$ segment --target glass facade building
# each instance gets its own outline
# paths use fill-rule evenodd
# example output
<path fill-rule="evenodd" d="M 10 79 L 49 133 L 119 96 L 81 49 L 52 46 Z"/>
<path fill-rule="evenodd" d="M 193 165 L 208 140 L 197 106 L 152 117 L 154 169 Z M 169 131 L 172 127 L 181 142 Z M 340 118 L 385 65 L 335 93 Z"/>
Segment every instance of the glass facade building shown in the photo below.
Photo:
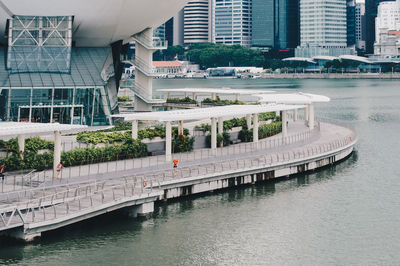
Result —
<path fill-rule="evenodd" d="M 212 32 L 213 42 L 229 45 L 234 45 L 236 44 L 248 47 L 251 47 L 251 37 L 252 29 L 251 16 L 252 8 L 251 10 L 252 0 L 215 0 L 212 12 L 212 24 L 213 22 Z"/>
<path fill-rule="evenodd" d="M 299 11 L 299 6 L 298 1 L 284 0 L 252 0 L 252 46 L 257 47 L 267 47 L 279 49 L 296 48 L 299 43 L 299 19 L 298 15 Z"/>
<path fill-rule="evenodd" d="M 8 23 L 8 47 L 0 47 L 0 121 L 51 122 L 57 122 L 67 124 L 106 125 L 111 124 L 111 114 L 116 108 L 116 87 L 111 47 L 101 48 L 72 48 L 72 29 L 73 17 L 46 17 L 14 16 Z"/>

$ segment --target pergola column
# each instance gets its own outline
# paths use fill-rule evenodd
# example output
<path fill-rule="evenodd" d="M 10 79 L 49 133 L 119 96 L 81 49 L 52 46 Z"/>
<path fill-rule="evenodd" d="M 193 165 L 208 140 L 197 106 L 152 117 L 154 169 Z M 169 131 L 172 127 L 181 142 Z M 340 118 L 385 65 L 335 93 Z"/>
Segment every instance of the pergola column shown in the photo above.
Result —
<path fill-rule="evenodd" d="M 238 101 L 239 101 L 240 94 L 236 94 L 235 96 L 235 100 Z"/>
<path fill-rule="evenodd" d="M 54 148 L 53 167 L 53 176 L 56 177 L 57 175 L 57 166 L 61 161 L 61 136 L 60 131 L 55 131 L 54 134 Z"/>
<path fill-rule="evenodd" d="M 216 150 L 217 146 L 217 119 L 215 118 L 211 118 L 211 148 L 212 150 Z"/>
<path fill-rule="evenodd" d="M 19 149 L 20 156 L 23 158 L 24 151 L 25 149 L 24 144 L 25 146 L 25 135 L 21 134 L 20 133 L 17 137 Z"/>
<path fill-rule="evenodd" d="M 256 143 L 259 141 L 259 136 L 258 132 L 259 126 L 258 114 L 254 114 L 253 117 L 253 142 Z"/>
<path fill-rule="evenodd" d="M 216 93 L 212 93 L 212 100 L 216 100 L 217 94 Z"/>
<path fill-rule="evenodd" d="M 247 115 L 246 116 L 246 121 L 248 129 L 249 131 L 252 127 L 251 115 L 249 114 Z"/>
<path fill-rule="evenodd" d="M 309 105 L 305 105 L 307 106 L 304 108 L 304 117 L 305 125 L 308 125 L 309 115 Z"/>
<path fill-rule="evenodd" d="M 286 140 L 285 140 L 287 136 L 287 112 L 288 111 L 284 110 L 282 112 L 282 133 L 283 141 L 286 142 Z"/>
<path fill-rule="evenodd" d="M 171 122 L 169 121 L 167 121 L 165 125 L 166 127 L 166 132 L 165 138 L 166 140 L 165 145 L 166 153 L 165 151 L 166 157 L 166 161 L 171 161 L 172 149 L 172 131 Z"/>
<path fill-rule="evenodd" d="M 293 120 L 294 122 L 297 121 L 298 117 L 298 111 L 299 110 L 295 109 L 293 111 Z"/>
<path fill-rule="evenodd" d="M 315 121 L 314 109 L 314 105 L 312 104 L 310 104 L 309 107 L 309 126 L 310 130 L 313 130 L 314 129 Z"/>
<path fill-rule="evenodd" d="M 183 122 L 184 121 L 180 120 L 178 122 L 178 134 L 183 135 Z"/>
<path fill-rule="evenodd" d="M 222 117 L 219 117 L 218 120 L 218 135 L 219 133 L 222 137 L 223 133 L 223 123 L 224 121 Z M 223 147 L 223 142 L 221 142 L 220 147 Z"/>
<path fill-rule="evenodd" d="M 138 137 L 138 120 L 133 120 L 132 123 L 132 139 L 137 139 Z"/>

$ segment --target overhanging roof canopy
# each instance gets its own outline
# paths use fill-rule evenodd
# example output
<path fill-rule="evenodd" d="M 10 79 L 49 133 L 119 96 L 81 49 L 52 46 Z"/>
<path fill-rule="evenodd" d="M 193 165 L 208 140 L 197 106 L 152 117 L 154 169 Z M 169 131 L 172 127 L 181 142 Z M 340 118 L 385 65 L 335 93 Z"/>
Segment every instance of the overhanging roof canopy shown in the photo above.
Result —
<path fill-rule="evenodd" d="M 171 89 L 161 89 L 157 91 L 162 92 L 170 92 L 191 93 L 205 93 L 210 94 L 214 93 L 219 94 L 229 94 L 236 95 L 234 94 L 248 95 L 259 94 L 268 93 L 272 93 L 276 91 L 268 90 L 261 90 L 241 89 L 220 88 L 173 88 Z"/>
<path fill-rule="evenodd" d="M 331 98 L 321 95 L 312 94 L 304 93 L 299 93 L 295 94 L 264 94 L 256 95 L 260 98 L 259 102 L 262 103 L 288 104 L 310 104 L 316 102 L 329 102 Z"/>
<path fill-rule="evenodd" d="M 0 122 L 0 137 L 6 137 L 15 136 L 23 134 L 32 135 L 39 135 L 52 133 L 56 131 L 59 131 L 63 133 L 72 132 L 72 131 L 87 128 L 87 126 L 79 125 L 74 125 L 54 123 L 37 123 L 15 122 Z"/>
<path fill-rule="evenodd" d="M 233 105 L 218 107 L 205 108 L 201 108 L 181 110 L 165 111 L 144 113 L 122 114 L 113 115 L 113 117 L 119 117 L 123 118 L 127 121 L 139 120 L 146 121 L 157 121 L 161 122 L 172 121 L 178 121 L 199 120 L 212 118 L 229 117 L 242 117 L 249 114 L 255 114 L 267 112 L 273 112 L 287 110 L 291 110 L 295 109 L 304 108 L 304 106 L 298 105 L 269 104 L 267 105 Z"/>

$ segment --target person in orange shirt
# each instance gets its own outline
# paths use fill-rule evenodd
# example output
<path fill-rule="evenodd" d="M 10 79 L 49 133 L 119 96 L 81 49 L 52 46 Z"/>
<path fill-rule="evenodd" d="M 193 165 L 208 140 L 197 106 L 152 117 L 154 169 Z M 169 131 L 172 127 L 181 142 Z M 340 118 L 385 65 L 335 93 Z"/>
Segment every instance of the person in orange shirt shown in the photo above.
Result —
<path fill-rule="evenodd" d="M 173 162 L 174 173 L 178 172 L 177 171 L 178 163 L 179 161 L 176 159 L 174 159 Z"/>

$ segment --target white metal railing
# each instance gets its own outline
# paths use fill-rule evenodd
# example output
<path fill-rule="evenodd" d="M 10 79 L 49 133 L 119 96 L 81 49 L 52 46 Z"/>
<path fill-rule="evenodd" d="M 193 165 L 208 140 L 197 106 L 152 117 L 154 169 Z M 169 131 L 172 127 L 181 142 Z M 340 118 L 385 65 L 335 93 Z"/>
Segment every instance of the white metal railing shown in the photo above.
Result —
<path fill-rule="evenodd" d="M 168 45 L 168 43 L 166 40 L 162 40 L 157 38 L 149 38 L 145 36 L 142 34 L 137 34 L 133 36 L 134 40 L 138 42 L 142 45 L 146 47 L 148 49 L 157 49 L 161 50 L 162 49 L 166 49 Z"/>
<path fill-rule="evenodd" d="M 149 76 L 156 76 L 160 75 L 157 72 L 157 68 L 150 66 L 142 59 L 136 56 L 135 58 L 136 59 L 130 60 L 133 65 L 146 75 Z"/>

